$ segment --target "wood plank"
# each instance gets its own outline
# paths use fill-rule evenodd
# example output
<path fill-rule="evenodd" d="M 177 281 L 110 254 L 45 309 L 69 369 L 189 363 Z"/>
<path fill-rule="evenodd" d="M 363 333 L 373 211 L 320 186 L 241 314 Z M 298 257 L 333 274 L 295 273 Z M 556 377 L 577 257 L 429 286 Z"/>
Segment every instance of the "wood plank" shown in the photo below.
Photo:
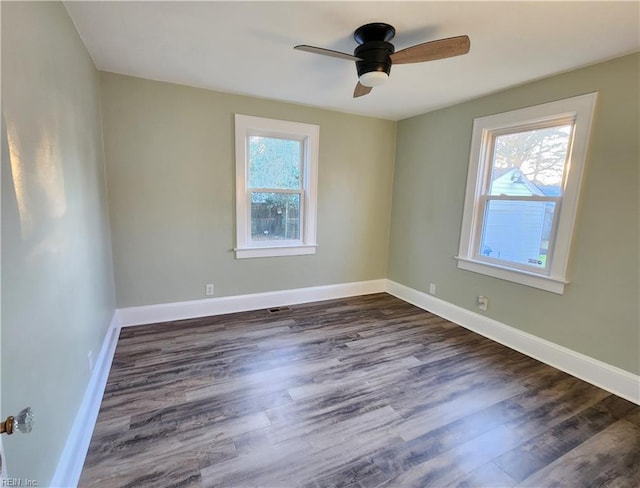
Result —
<path fill-rule="evenodd" d="M 522 481 L 532 474 L 546 466 L 610 425 L 625 415 L 631 412 L 636 407 L 631 402 L 612 396 L 608 396 L 603 400 L 567 419 L 505 454 L 495 461 L 499 467 L 517 481 Z"/>
<path fill-rule="evenodd" d="M 533 475 L 527 478 L 518 486 L 529 487 L 549 486 L 547 487 L 570 486 L 577 480 L 588 480 L 589 486 L 606 487 L 623 487 L 636 488 L 640 483 L 640 450 L 639 446 L 640 432 L 640 427 L 625 420 L 616 422 L 541 469 Z"/>
<path fill-rule="evenodd" d="M 262 310 L 122 329 L 79 487 L 256 486 L 279 487 L 436 487 L 525 486 L 594 486 L 631 486 L 640 475 L 640 408 L 595 387 L 384 293 L 294 306 L 275 314 Z"/>
<path fill-rule="evenodd" d="M 495 488 L 506 488 L 515 486 L 517 482 L 502 470 L 494 463 L 490 462 L 473 471 L 449 484 L 446 488 L 470 488 L 474 487 Z"/>

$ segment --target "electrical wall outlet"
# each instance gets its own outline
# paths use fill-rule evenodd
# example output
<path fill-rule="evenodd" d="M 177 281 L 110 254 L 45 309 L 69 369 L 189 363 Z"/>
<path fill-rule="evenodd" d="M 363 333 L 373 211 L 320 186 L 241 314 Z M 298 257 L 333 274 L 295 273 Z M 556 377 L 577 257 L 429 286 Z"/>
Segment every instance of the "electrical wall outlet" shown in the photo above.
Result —
<path fill-rule="evenodd" d="M 214 294 L 214 284 L 207 284 L 205 288 L 205 295 L 208 296 L 213 296 Z"/>
<path fill-rule="evenodd" d="M 436 295 L 436 284 L 434 283 L 429 283 L 429 294 L 434 295 Z"/>
<path fill-rule="evenodd" d="M 483 296 L 478 296 L 477 299 L 477 306 L 480 310 L 487 311 L 488 303 L 488 298 Z"/>

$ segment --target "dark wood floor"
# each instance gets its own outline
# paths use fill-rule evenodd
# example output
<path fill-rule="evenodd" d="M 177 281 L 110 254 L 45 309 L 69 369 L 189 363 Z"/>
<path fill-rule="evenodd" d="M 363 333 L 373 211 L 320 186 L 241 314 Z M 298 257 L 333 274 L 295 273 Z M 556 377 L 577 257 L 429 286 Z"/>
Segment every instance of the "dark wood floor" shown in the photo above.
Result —
<path fill-rule="evenodd" d="M 227 487 L 488 487 L 493 486 L 640 487 L 640 407 L 390 296 L 379 294 L 291 307 L 279 312 L 257 311 L 124 329 L 121 334 L 81 481 L 81 487 L 184 487 L 188 486 Z"/>

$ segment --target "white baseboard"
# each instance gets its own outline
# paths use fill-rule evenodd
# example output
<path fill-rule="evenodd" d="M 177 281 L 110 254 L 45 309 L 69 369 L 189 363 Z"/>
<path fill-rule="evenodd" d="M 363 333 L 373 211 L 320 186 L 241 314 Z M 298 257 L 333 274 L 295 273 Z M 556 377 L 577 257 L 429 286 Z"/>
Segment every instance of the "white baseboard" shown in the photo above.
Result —
<path fill-rule="evenodd" d="M 393 281 L 387 279 L 387 292 L 403 300 L 444 318 L 486 337 L 581 379 L 637 404 L 640 404 L 640 377 L 629 372 L 504 324 L 497 321 Z"/>
<path fill-rule="evenodd" d="M 123 327 L 170 321 L 239 312 L 325 300 L 384 292 L 386 289 L 387 279 L 374 280 L 285 290 L 270 292 L 179 302 L 145 306 L 138 306 L 119 309 L 119 317 Z"/>
<path fill-rule="evenodd" d="M 77 487 L 96 422 L 111 366 L 115 351 L 120 329 L 119 313 L 115 311 L 109 328 L 106 333 L 101 349 L 77 414 L 60 459 L 55 473 L 50 483 L 50 488 L 62 488 Z"/>
<path fill-rule="evenodd" d="M 117 343 L 120 327 L 147 324 L 281 306 L 376 293 L 386 292 L 493 340 L 577 377 L 640 405 L 640 376 L 634 374 L 514 328 L 482 315 L 444 301 L 435 297 L 387 279 L 367 281 L 235 296 L 146 306 L 124 308 L 115 312 L 74 423 L 50 486 L 54 488 L 76 487 L 80 477 L 97 417 Z"/>

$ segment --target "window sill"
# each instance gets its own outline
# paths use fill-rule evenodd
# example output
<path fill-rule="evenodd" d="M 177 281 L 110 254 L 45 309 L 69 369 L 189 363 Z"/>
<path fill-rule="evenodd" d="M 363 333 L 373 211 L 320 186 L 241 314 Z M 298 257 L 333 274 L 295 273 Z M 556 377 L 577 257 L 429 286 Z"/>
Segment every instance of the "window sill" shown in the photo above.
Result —
<path fill-rule="evenodd" d="M 455 258 L 458 262 L 458 268 L 525 285 L 558 294 L 563 294 L 565 286 L 568 282 L 564 280 L 535 274 L 524 271 L 488 264 L 462 257 L 456 256 Z"/>
<path fill-rule="evenodd" d="M 236 259 L 270 257 L 304 255 L 311 255 L 316 253 L 317 244 L 313 244 L 311 245 L 301 245 L 279 246 L 252 247 L 238 248 L 234 249 L 236 255 Z"/>

